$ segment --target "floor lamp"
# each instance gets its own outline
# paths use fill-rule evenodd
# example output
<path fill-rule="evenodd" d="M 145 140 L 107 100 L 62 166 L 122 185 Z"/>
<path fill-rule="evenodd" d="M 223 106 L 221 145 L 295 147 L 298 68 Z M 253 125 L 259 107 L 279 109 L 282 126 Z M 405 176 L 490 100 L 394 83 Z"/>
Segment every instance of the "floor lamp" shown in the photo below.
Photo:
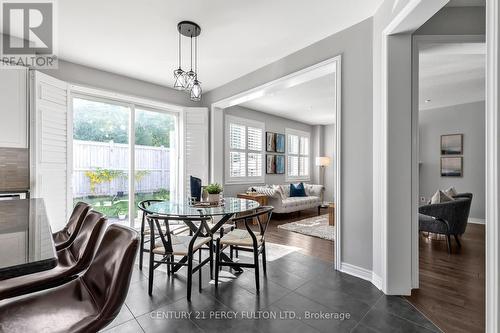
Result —
<path fill-rule="evenodd" d="M 320 168 L 320 185 L 324 185 L 325 170 L 330 164 L 330 158 L 326 156 L 319 156 L 321 157 L 316 157 L 315 162 L 316 166 Z M 324 205 L 324 191 L 322 191 L 321 194 L 321 204 Z"/>

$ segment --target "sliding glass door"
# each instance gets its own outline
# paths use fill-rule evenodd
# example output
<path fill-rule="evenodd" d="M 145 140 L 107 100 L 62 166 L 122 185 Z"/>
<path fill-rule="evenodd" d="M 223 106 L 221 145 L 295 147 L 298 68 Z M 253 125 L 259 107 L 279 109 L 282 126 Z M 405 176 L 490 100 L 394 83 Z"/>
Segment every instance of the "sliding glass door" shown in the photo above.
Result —
<path fill-rule="evenodd" d="M 94 209 L 105 214 L 111 222 L 119 222 L 133 227 L 138 226 L 141 216 L 136 207 L 139 201 L 149 199 L 167 199 L 176 195 L 177 183 L 177 115 L 163 110 L 149 109 L 131 104 L 84 96 L 73 97 L 73 168 L 72 179 L 74 203 L 81 201 L 91 204 Z"/>
<path fill-rule="evenodd" d="M 137 207 L 137 203 L 143 200 L 156 199 L 167 200 L 176 196 L 177 180 L 177 124 L 175 115 L 163 112 L 141 108 L 135 108 L 135 166 L 134 185 L 135 200 L 136 204 L 133 213 L 136 221 L 134 225 L 139 225 L 142 216 Z"/>
<path fill-rule="evenodd" d="M 81 201 L 91 204 L 95 210 L 99 211 L 106 215 L 109 219 L 125 221 L 128 214 L 129 200 L 128 194 L 129 158 L 130 154 L 129 139 L 129 122 L 131 109 L 127 106 L 98 100 L 92 100 L 80 98 L 73 98 L 73 199 L 74 203 Z"/>

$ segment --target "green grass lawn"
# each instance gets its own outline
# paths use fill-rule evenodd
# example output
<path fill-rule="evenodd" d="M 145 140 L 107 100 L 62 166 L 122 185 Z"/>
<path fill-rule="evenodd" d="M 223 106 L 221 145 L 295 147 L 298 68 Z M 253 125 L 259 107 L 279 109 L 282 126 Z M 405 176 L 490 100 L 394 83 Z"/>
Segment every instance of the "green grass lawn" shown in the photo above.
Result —
<path fill-rule="evenodd" d="M 80 197 L 74 198 L 74 205 L 78 202 L 82 201 L 92 205 L 93 209 L 104 214 L 109 218 L 119 218 L 120 215 L 126 216 L 128 215 L 129 203 L 128 196 L 126 195 L 121 197 L 103 196 L 96 196 Z M 163 200 L 167 200 L 171 197 L 169 191 L 165 190 L 160 190 L 160 191 L 149 193 L 136 193 L 135 200 L 136 205 L 134 215 L 137 216 L 137 210 L 138 212 L 137 204 L 144 200 L 156 199 Z"/>

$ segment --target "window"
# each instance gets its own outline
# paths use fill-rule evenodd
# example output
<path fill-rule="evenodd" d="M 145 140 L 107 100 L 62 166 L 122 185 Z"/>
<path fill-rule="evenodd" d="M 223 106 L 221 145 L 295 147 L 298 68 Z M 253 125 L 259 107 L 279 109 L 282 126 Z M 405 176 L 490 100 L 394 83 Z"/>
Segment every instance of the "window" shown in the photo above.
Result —
<path fill-rule="evenodd" d="M 263 147 L 264 125 L 263 123 L 233 116 L 226 116 L 226 129 L 225 134 L 226 138 L 225 142 L 226 148 L 226 179 L 226 183 L 249 183 L 264 182 L 263 165 Z"/>
<path fill-rule="evenodd" d="M 123 223 L 133 227 L 140 225 L 142 214 L 137 208 L 137 203 L 143 200 L 175 198 L 177 187 L 177 162 L 178 158 L 177 147 L 177 133 L 178 119 L 177 115 L 167 110 L 149 108 L 131 103 L 117 102 L 104 98 L 97 98 L 77 94 L 72 100 L 73 120 L 73 202 L 83 201 L 92 205 L 95 210 L 105 214 L 110 221 Z M 131 163 L 133 155 L 135 163 Z"/>
<path fill-rule="evenodd" d="M 289 181 L 297 181 L 295 180 L 310 181 L 310 133 L 290 129 L 286 129 L 287 145 L 287 167 L 286 180 Z"/>

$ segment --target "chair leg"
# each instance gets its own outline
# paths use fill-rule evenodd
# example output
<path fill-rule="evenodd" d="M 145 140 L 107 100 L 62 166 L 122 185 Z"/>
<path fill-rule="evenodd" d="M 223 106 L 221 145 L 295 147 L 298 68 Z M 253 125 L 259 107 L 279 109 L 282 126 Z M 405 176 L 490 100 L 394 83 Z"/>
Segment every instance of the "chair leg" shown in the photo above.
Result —
<path fill-rule="evenodd" d="M 265 241 L 262 245 L 262 255 L 263 267 L 263 271 L 265 277 L 267 275 L 266 262 L 266 254 Z"/>
<path fill-rule="evenodd" d="M 461 244 L 459 239 L 457 235 L 454 235 L 455 240 L 459 248 L 461 248 Z"/>
<path fill-rule="evenodd" d="M 256 291 L 258 294 L 260 289 L 259 272 L 259 268 L 258 255 L 259 255 L 257 246 L 254 246 L 254 262 L 255 268 L 254 266 L 255 274 Z"/>
<path fill-rule="evenodd" d="M 151 297 L 152 293 L 153 284 L 154 272 L 154 254 L 151 252 L 150 251 L 149 258 L 149 267 L 148 286 L 148 293 Z"/>
<path fill-rule="evenodd" d="M 171 259 L 170 272 L 172 277 L 174 275 L 174 271 L 173 269 L 175 260 L 175 256 L 173 255 L 171 255 Z"/>
<path fill-rule="evenodd" d="M 210 274 L 210 278 L 212 281 L 213 277 L 213 253 L 214 249 L 213 246 L 213 242 L 210 242 L 209 247 L 209 256 Z"/>
<path fill-rule="evenodd" d="M 199 291 L 201 294 L 202 290 L 202 268 L 204 267 L 200 267 L 198 271 L 199 283 Z M 199 255 L 199 262 L 198 264 L 199 266 L 202 260 L 202 253 L 201 249 L 202 248 L 198 249 Z"/>
<path fill-rule="evenodd" d="M 192 268 L 193 260 L 192 253 L 188 258 L 187 278 L 187 299 L 189 303 L 191 300 L 192 279 Z"/>
<path fill-rule="evenodd" d="M 215 289 L 219 288 L 218 287 L 219 270 L 220 258 L 220 239 L 217 239 L 216 244 L 215 263 Z"/>
<path fill-rule="evenodd" d="M 322 207 L 318 206 L 318 216 L 321 215 L 321 208 Z"/>
<path fill-rule="evenodd" d="M 143 262 L 144 244 L 144 226 L 142 223 L 141 228 L 140 246 L 139 253 L 139 268 L 142 272 Z"/>
<path fill-rule="evenodd" d="M 233 250 L 234 250 L 232 245 L 230 245 L 230 259 L 233 260 Z"/>
<path fill-rule="evenodd" d="M 447 236 L 447 243 L 448 249 L 448 253 L 451 254 L 451 238 L 449 234 Z"/>

